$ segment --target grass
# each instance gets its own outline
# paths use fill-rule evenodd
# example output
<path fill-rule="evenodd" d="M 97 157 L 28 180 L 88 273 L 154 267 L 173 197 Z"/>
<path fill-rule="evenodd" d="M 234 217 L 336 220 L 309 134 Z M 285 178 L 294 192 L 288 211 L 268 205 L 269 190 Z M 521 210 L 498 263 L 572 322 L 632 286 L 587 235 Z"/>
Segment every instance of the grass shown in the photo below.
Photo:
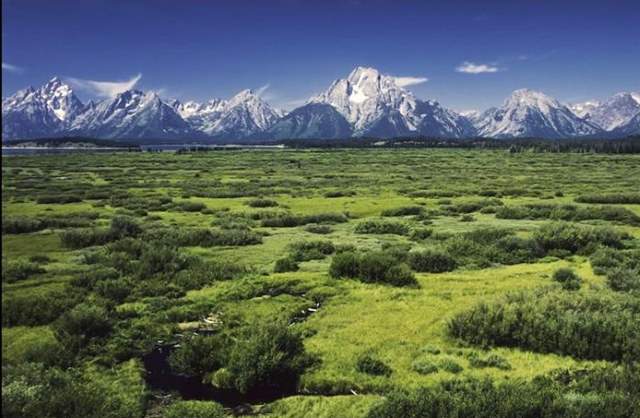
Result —
<path fill-rule="evenodd" d="M 640 157 L 632 155 L 508 153 L 504 151 L 426 149 L 420 150 L 367 150 L 230 151 L 183 155 L 140 153 L 61 156 L 13 157 L 3 159 L 3 216 L 33 218 L 84 212 L 98 213 L 93 226 L 107 229 L 116 213 L 127 212 L 147 231 L 161 227 L 214 229 L 226 224 L 240 225 L 262 236 L 262 243 L 244 246 L 182 247 L 179 252 L 206 260 L 223 260 L 246 267 L 247 273 L 169 298 L 134 295 L 115 308 L 124 329 L 130 319 L 123 312 L 136 312 L 136 319 L 176 330 L 179 323 L 195 323 L 210 313 L 220 314 L 227 327 L 241 327 L 258 319 L 287 318 L 304 336 L 305 349 L 318 360 L 301 377 L 299 394 L 255 408 L 263 417 L 361 417 L 391 389 L 411 389 L 456 377 L 532 378 L 560 368 L 593 364 L 566 356 L 536 353 L 515 348 L 482 348 L 463 345 L 447 335 L 447 320 L 478 302 L 498 300 L 509 292 L 554 285 L 553 273 L 560 268 L 570 268 L 583 279 L 580 291 L 608 290 L 605 276 L 595 275 L 586 255 L 547 256 L 532 263 L 472 269 L 463 266 L 449 273 L 415 273 L 419 287 L 398 287 L 331 278 L 328 273 L 333 256 L 300 262 L 298 272 L 274 273 L 274 264 L 291 253 L 291 243 L 330 240 L 337 250 L 348 246 L 361 253 L 405 246 L 415 251 L 439 247 L 446 237 L 488 227 L 513 230 L 518 237 L 529 238 L 549 219 L 498 219 L 494 213 L 480 209 L 469 213 L 475 220 L 469 223 L 446 207 L 473 208 L 470 203 L 490 200 L 511 207 L 533 204 L 571 205 L 587 208 L 596 203 L 580 203 L 587 195 L 600 206 L 615 205 L 640 215 L 640 205 L 632 199 L 614 199 L 609 196 L 635 196 L 640 170 Z M 61 228 L 22 234 L 2 234 L 2 260 L 25 260 L 43 254 L 52 260 L 43 265 L 45 272 L 15 283 L 3 283 L 3 298 L 61 292 L 79 273 L 95 268 L 82 262 L 86 249 L 67 250 L 60 243 Z M 33 360 L 24 355 L 57 343 L 50 324 L 29 327 L 3 327 L 3 360 L 10 364 Z M 73 203 L 39 204 L 37 199 L 58 190 L 70 193 L 119 194 L 141 204 L 168 197 L 173 200 L 166 210 L 149 209 L 147 216 L 129 212 L 115 200 L 100 198 Z M 346 222 L 331 224 L 327 234 L 318 235 L 307 224 L 290 227 L 263 227 L 258 217 L 270 211 L 304 217 L 330 213 L 347 215 Z M 356 233 L 356 226 L 369 221 L 400 223 L 408 228 L 407 234 Z M 379 359 L 394 371 L 387 376 L 360 373 L 355 364 L 364 353 Z M 617 224 L 601 219 L 585 219 L 575 224 L 609 226 L 629 235 L 628 244 L 638 246 L 639 225 Z M 501 357 L 512 367 L 473 367 L 473 358 Z M 80 367 L 104 360 L 95 353 L 75 359 Z M 412 242 L 411 231 L 428 228 L 433 234 Z M 415 364 L 436 365 L 437 371 L 418 373 Z M 448 365 L 455 363 L 463 368 L 457 375 Z M 195 211 L 179 210 L 179 205 L 190 205 Z M 143 338 L 142 334 L 131 333 L 126 339 Z M 115 347 L 123 340 L 108 341 Z"/>

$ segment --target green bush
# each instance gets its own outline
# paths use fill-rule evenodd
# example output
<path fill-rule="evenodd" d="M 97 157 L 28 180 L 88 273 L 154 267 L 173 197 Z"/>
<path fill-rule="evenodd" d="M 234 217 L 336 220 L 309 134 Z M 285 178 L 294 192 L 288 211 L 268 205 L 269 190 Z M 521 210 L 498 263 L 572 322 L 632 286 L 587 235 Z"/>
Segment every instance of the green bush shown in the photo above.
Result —
<path fill-rule="evenodd" d="M 568 268 L 560 268 L 554 272 L 553 276 L 553 280 L 559 283 L 563 289 L 568 290 L 579 290 L 581 286 L 582 280 L 572 269 Z"/>
<path fill-rule="evenodd" d="M 613 194 L 595 194 L 581 195 L 574 199 L 576 202 L 585 203 L 608 204 L 640 204 L 640 193 L 617 193 Z"/>
<path fill-rule="evenodd" d="M 420 241 L 425 240 L 432 236 L 433 232 L 433 230 L 429 228 L 416 228 L 411 231 L 410 235 L 410 239 L 416 241 Z"/>
<path fill-rule="evenodd" d="M 612 290 L 623 292 L 637 291 L 640 290 L 640 270 L 617 268 L 607 272 L 607 283 Z"/>
<path fill-rule="evenodd" d="M 344 252 L 334 255 L 329 272 L 332 278 L 356 278 L 366 283 L 384 283 L 396 286 L 417 286 L 418 283 L 413 274 L 406 265 L 400 262 L 397 258 L 390 254 L 385 252 L 367 252 L 358 254 L 353 252 Z"/>
<path fill-rule="evenodd" d="M 450 373 L 457 374 L 463 371 L 464 370 L 462 366 L 452 358 L 443 358 L 438 362 L 438 366 L 443 370 Z"/>
<path fill-rule="evenodd" d="M 626 418 L 635 416 L 640 395 L 637 388 L 630 386 L 638 383 L 638 378 L 631 375 L 634 369 L 623 374 L 614 371 L 605 373 L 589 370 L 580 370 L 575 373 L 564 372 L 558 376 L 542 377 L 529 381 L 518 379 L 509 379 L 498 383 L 488 378 L 481 379 L 473 378 L 444 381 L 435 386 L 425 387 L 416 390 L 391 392 L 382 402 L 373 405 L 366 418 L 418 417 L 425 418 L 507 418 L 520 417 L 553 418 L 578 418 L 593 417 Z M 602 387 L 601 382 L 611 383 L 611 385 Z"/>
<path fill-rule="evenodd" d="M 591 245 L 601 245 L 616 248 L 622 248 L 623 235 L 612 228 L 606 227 L 584 227 L 567 223 L 552 223 L 544 225 L 534 232 L 534 239 L 539 246 L 546 252 L 554 250 L 565 250 L 574 253 L 584 249 Z"/>
<path fill-rule="evenodd" d="M 570 355 L 580 359 L 618 361 L 627 359 L 636 361 L 640 359 L 640 329 L 637 325 L 640 320 L 640 301 L 636 298 L 621 294 L 577 293 L 557 292 L 547 289 L 534 292 L 522 292 L 509 295 L 503 301 L 490 304 L 481 303 L 467 311 L 455 315 L 448 325 L 448 331 L 450 335 L 475 345 L 513 347 L 540 352 Z"/>
<path fill-rule="evenodd" d="M 274 267 L 274 273 L 292 272 L 298 270 L 299 266 L 297 262 L 294 258 L 290 257 L 286 257 L 276 260 Z"/>
<path fill-rule="evenodd" d="M 301 336 L 293 331 L 286 323 L 273 322 L 264 324 L 256 324 L 249 327 L 242 338 L 237 341 L 232 350 L 226 368 L 230 374 L 234 387 L 242 393 L 246 393 L 259 388 L 278 388 L 284 390 L 291 390 L 296 388 L 300 375 L 310 363 L 310 357 L 305 353 L 304 346 Z"/>
<path fill-rule="evenodd" d="M 324 213 L 309 215 L 294 215 L 286 213 L 277 213 L 270 216 L 266 217 L 261 220 L 261 225 L 265 227 L 295 227 L 310 224 L 327 223 L 331 224 L 348 222 L 348 218 L 344 214 L 336 213 Z"/>
<path fill-rule="evenodd" d="M 229 354 L 229 348 L 233 343 L 223 334 L 217 334 L 215 335 L 197 335 L 191 336 L 180 341 L 180 346 L 171 352 L 168 361 L 172 370 L 178 373 L 193 376 L 202 377 L 221 368 L 226 364 Z"/>
<path fill-rule="evenodd" d="M 62 313 L 71 308 L 80 301 L 82 294 L 72 288 L 68 289 L 57 289 L 45 291 L 22 292 L 13 294 L 9 294 L 3 293 L 2 302 L 2 326 L 16 326 L 21 325 L 32 326 L 49 324 L 61 315 Z"/>
<path fill-rule="evenodd" d="M 392 374 L 392 369 L 382 361 L 379 359 L 374 357 L 370 354 L 365 353 L 361 355 L 357 358 L 356 365 L 356 370 L 362 373 L 378 376 L 388 376 Z"/>
<path fill-rule="evenodd" d="M 424 208 L 421 206 L 405 206 L 396 208 L 388 209 L 381 212 L 381 216 L 386 217 L 408 216 L 411 215 L 420 215 L 424 212 Z"/>
<path fill-rule="evenodd" d="M 335 247 L 331 241 L 301 241 L 303 242 L 298 242 L 288 245 L 291 252 L 291 258 L 296 261 L 306 261 L 318 259 L 322 259 L 335 252 Z"/>
<path fill-rule="evenodd" d="M 188 401 L 178 401 L 173 403 L 166 407 L 163 414 L 163 418 L 224 418 L 226 415 L 223 407 L 219 404 L 212 401 L 199 401 L 192 400 Z"/>
<path fill-rule="evenodd" d="M 305 227 L 305 231 L 312 233 L 319 234 L 329 234 L 334 231 L 332 227 L 328 225 L 310 224 Z"/>
<path fill-rule="evenodd" d="M 246 202 L 244 203 L 248 206 L 256 208 L 261 208 L 274 207 L 278 206 L 278 202 L 275 201 L 270 199 L 253 199 Z"/>
<path fill-rule="evenodd" d="M 408 235 L 410 231 L 409 227 L 405 223 L 393 221 L 381 220 L 365 220 L 356 225 L 355 230 L 356 233 L 365 234 L 385 234 Z"/>
<path fill-rule="evenodd" d="M 409 253 L 409 264 L 413 270 L 420 272 L 440 273 L 454 270 L 457 264 L 455 259 L 454 259 L 446 253 L 442 251 L 431 249 L 426 249 L 428 250 L 417 251 Z"/>
<path fill-rule="evenodd" d="M 32 276 L 46 272 L 47 271 L 35 263 L 22 260 L 3 261 L 2 266 L 2 281 L 4 282 L 11 283 L 27 279 Z"/>
<path fill-rule="evenodd" d="M 511 366 L 509 362 L 503 357 L 496 354 L 489 354 L 488 356 L 482 357 L 476 355 L 469 357 L 469 365 L 473 368 L 497 368 L 503 370 L 510 370 Z"/>
<path fill-rule="evenodd" d="M 439 370 L 438 366 L 432 360 L 419 358 L 413 361 L 411 365 L 412 370 L 420 374 L 425 375 L 435 373 L 437 373 Z"/>

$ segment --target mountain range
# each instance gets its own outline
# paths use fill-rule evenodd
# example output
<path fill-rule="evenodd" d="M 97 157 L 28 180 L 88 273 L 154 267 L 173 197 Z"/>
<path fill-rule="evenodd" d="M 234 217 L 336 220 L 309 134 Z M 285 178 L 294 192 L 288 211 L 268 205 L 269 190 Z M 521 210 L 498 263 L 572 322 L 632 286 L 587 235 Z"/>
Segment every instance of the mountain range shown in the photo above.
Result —
<path fill-rule="evenodd" d="M 527 89 L 516 90 L 500 106 L 477 112 L 458 113 L 443 106 L 436 101 L 419 99 L 410 91 L 398 84 L 395 77 L 383 74 L 373 68 L 357 67 L 346 78 L 335 80 L 326 91 L 311 98 L 303 105 L 287 113 L 274 108 L 251 90 L 244 90 L 228 100 L 214 99 L 204 103 L 163 99 L 154 92 L 129 90 L 97 103 L 82 103 L 69 85 L 56 76 L 39 89 L 30 87 L 2 100 L 2 140 L 25 139 L 61 136 L 79 136 L 110 139 L 168 139 L 190 141 L 295 139 L 300 138 L 332 139 L 354 137 L 414 137 L 459 138 L 474 137 L 511 138 L 534 137 L 540 138 L 607 137 L 622 137 L 640 133 L 640 92 L 618 93 L 606 101 L 565 104 L 540 92 Z"/>

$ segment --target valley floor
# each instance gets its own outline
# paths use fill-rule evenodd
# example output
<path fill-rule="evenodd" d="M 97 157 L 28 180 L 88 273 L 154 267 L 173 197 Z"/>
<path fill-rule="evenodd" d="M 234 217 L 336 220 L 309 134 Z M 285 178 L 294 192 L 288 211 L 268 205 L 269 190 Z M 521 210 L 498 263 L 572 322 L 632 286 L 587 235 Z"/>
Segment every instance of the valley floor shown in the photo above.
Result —
<path fill-rule="evenodd" d="M 180 389 L 154 387 L 145 379 L 144 357 L 164 343 L 175 343 L 169 362 L 176 375 L 190 376 L 208 386 L 246 394 L 249 406 L 238 408 L 243 402 L 224 404 L 216 414 L 245 413 L 268 417 L 379 417 L 389 393 L 433 388 L 455 379 L 527 382 L 565 370 L 615 368 L 637 364 L 639 339 L 640 155 L 573 154 L 434 149 L 284 150 L 229 150 L 192 153 L 113 153 L 7 157 L 3 159 L 2 308 L 3 405 L 13 408 L 15 416 L 26 416 L 36 407 L 71 416 L 101 416 L 108 403 L 111 416 L 177 416 L 198 404 L 180 404 Z M 584 297 L 584 306 L 601 306 L 604 297 L 621 310 L 599 311 L 593 307 L 580 318 L 601 341 L 615 340 L 618 350 L 601 348 L 572 322 L 559 317 L 554 331 L 527 319 L 544 317 L 544 312 L 520 312 L 518 322 L 506 322 L 516 309 L 504 298 L 513 294 L 569 304 Z M 473 333 L 465 324 L 486 314 L 477 304 L 503 309 Z M 555 273 L 568 268 L 579 278 L 578 290 L 568 288 Z M 265 387 L 282 389 L 282 395 L 251 401 Z M 290 349 L 292 356 L 264 365 L 259 360 Z M 277 322 L 287 325 L 262 339 L 259 330 Z M 90 402 L 64 402 L 68 394 L 62 387 Z M 612 269 L 625 272 L 624 286 L 618 284 Z M 604 255 L 620 263 L 607 266 L 596 260 Z M 287 338 L 299 338 L 303 347 L 297 351 Z M 337 259 L 344 259 L 354 271 L 341 270 Z M 281 388 L 283 379 L 292 379 L 294 388 Z M 283 344 L 259 351 L 280 337 Z M 639 400 L 622 388 L 620 397 Z M 602 319 L 590 324 L 593 311 Z"/>

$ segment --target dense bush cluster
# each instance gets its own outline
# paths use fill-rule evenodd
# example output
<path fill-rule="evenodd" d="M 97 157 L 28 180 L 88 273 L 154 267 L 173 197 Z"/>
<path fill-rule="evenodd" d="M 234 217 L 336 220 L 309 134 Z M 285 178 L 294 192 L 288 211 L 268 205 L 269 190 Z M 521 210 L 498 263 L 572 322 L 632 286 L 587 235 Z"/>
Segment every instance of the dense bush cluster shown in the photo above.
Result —
<path fill-rule="evenodd" d="M 408 266 L 389 253 L 385 252 L 365 252 L 361 253 L 350 251 L 344 251 L 336 254 L 333 258 L 329 272 L 332 277 L 337 278 L 355 278 L 367 283 L 384 283 L 396 286 L 417 286 L 418 282 Z"/>
<path fill-rule="evenodd" d="M 448 254 L 440 250 L 428 249 L 422 251 L 410 252 L 408 260 L 409 264 L 413 270 L 420 272 L 440 273 L 454 270 L 457 264 L 455 259 L 454 259 Z"/>
<path fill-rule="evenodd" d="M 640 204 L 640 193 L 615 193 L 613 194 L 591 194 L 581 195 L 575 198 L 576 202 L 584 203 L 603 204 Z"/>
<path fill-rule="evenodd" d="M 530 204 L 522 206 L 505 206 L 498 208 L 495 214 L 497 218 L 506 219 L 541 219 L 571 221 L 580 221 L 598 219 L 635 225 L 640 225 L 640 217 L 633 212 L 623 207 L 599 206 L 552 205 L 538 204 Z"/>
<path fill-rule="evenodd" d="M 247 201 L 246 204 L 247 206 L 255 208 L 259 208 L 274 207 L 278 206 L 278 202 L 274 200 L 268 199 L 261 198 L 257 199 L 252 199 Z"/>
<path fill-rule="evenodd" d="M 223 332 L 209 336 L 195 336 L 185 340 L 170 356 L 170 363 L 173 369 L 179 372 L 202 377 L 212 375 L 214 385 L 225 388 L 232 388 L 244 393 L 260 390 L 267 390 L 277 388 L 287 391 L 295 390 L 300 374 L 312 363 L 312 358 L 305 352 L 301 336 L 292 330 L 287 324 L 277 321 L 272 323 L 255 323 L 232 334 Z"/>
<path fill-rule="evenodd" d="M 392 369 L 381 360 L 377 358 L 371 354 L 367 353 L 361 355 L 357 358 L 356 365 L 356 370 L 362 373 L 379 376 L 388 376 L 392 374 Z"/>
<path fill-rule="evenodd" d="M 606 366 L 601 368 L 574 370 L 560 370 L 548 376 L 537 378 L 530 381 L 511 379 L 498 383 L 488 378 L 480 379 L 473 378 L 444 381 L 434 387 L 426 387 L 415 390 L 393 392 L 382 402 L 375 405 L 368 414 L 367 418 L 419 417 L 424 418 L 502 418 L 525 417 L 548 418 L 577 418 L 594 417 L 627 418 L 635 416 L 640 399 L 639 385 L 640 381 L 637 366 L 618 367 Z"/>
<path fill-rule="evenodd" d="M 34 275 L 40 274 L 46 272 L 38 263 L 24 260 L 15 260 L 7 261 L 3 260 L 2 265 L 2 281 L 4 282 L 11 283 L 27 279 Z"/>
<path fill-rule="evenodd" d="M 406 216 L 413 215 L 420 215 L 424 213 L 424 208 L 421 206 L 406 206 L 384 210 L 381 212 L 381 216 L 386 217 Z"/>
<path fill-rule="evenodd" d="M 482 303 L 467 311 L 458 314 L 448 323 L 448 330 L 451 335 L 473 344 L 484 346 L 495 346 L 516 347 L 545 353 L 550 352 L 568 355 L 583 359 L 597 359 L 619 361 L 624 359 L 638 361 L 640 357 L 640 329 L 637 325 L 640 320 L 640 301 L 636 298 L 609 294 L 553 292 L 549 289 L 536 292 L 523 292 L 509 295 L 504 301 L 491 304 Z"/>
<path fill-rule="evenodd" d="M 123 216 L 117 216 L 112 219 L 110 229 L 75 229 L 63 231 L 60 236 L 62 245 L 68 248 L 75 249 L 98 245 L 103 245 L 115 240 L 127 237 L 134 237 L 139 235 L 143 231 L 138 223 L 129 217 Z"/>
<path fill-rule="evenodd" d="M 640 291 L 640 250 L 635 249 L 629 250 L 617 250 L 605 247 L 599 249 L 590 255 L 590 261 L 594 271 L 598 274 L 603 274 L 607 276 L 607 282 L 610 288 L 617 291 L 629 292 L 630 291 Z"/>
<path fill-rule="evenodd" d="M 261 221 L 262 226 L 267 227 L 293 227 L 311 224 L 327 223 L 331 224 L 348 222 L 348 219 L 346 215 L 338 213 L 324 213 L 309 215 L 296 215 L 285 213 L 278 213 L 274 216 L 265 218 Z"/>
<path fill-rule="evenodd" d="M 66 215 L 47 216 L 34 218 L 18 216 L 2 218 L 2 234 L 20 234 L 34 232 L 52 228 L 58 229 L 65 228 L 78 228 L 91 226 L 93 220 L 98 217 L 98 213 L 81 213 L 73 213 Z"/>
<path fill-rule="evenodd" d="M 553 275 L 553 280 L 559 283 L 564 290 L 579 290 L 581 286 L 582 280 L 572 269 L 568 268 L 562 268 L 555 271 Z"/>
<path fill-rule="evenodd" d="M 402 222 L 382 220 L 368 220 L 360 222 L 356 225 L 355 230 L 356 233 L 365 234 L 385 234 L 408 235 L 410 231 L 409 227 L 406 223 Z"/>

